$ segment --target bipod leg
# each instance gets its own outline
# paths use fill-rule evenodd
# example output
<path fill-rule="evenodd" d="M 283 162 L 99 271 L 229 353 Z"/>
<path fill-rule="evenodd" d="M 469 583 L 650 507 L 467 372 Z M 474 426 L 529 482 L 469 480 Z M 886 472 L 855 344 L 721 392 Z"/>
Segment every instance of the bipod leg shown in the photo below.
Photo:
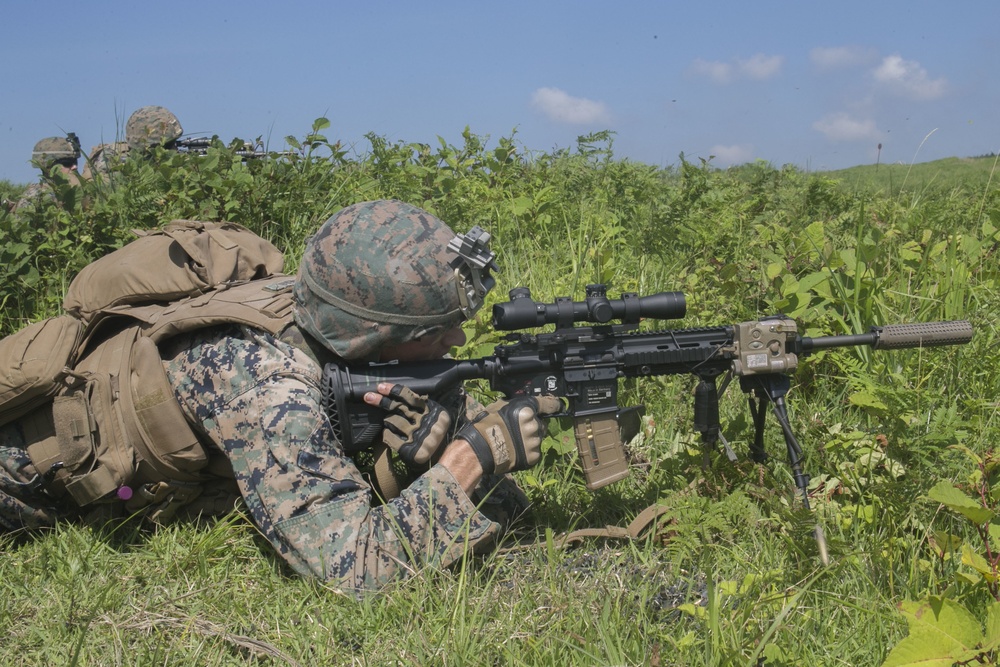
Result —
<path fill-rule="evenodd" d="M 752 392 L 757 399 L 757 405 L 750 399 L 757 435 L 761 435 L 761 448 L 763 425 L 765 410 L 763 404 L 765 400 L 772 404 L 773 412 L 782 430 L 785 440 L 789 463 L 797 487 L 801 493 L 804 509 L 811 511 L 808 493 L 809 475 L 802 470 L 802 450 L 791 427 L 784 398 L 790 388 L 790 378 L 782 374 L 767 374 L 758 376 L 746 376 L 741 378 L 741 385 L 744 391 Z M 829 557 L 823 528 L 817 520 L 814 533 L 823 566 L 829 565 Z"/>

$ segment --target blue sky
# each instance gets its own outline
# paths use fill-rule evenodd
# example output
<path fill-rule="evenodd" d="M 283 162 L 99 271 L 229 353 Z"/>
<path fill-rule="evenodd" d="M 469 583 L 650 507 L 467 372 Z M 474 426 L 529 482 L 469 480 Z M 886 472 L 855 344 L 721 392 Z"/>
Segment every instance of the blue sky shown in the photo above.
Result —
<path fill-rule="evenodd" d="M 431 2 L 193 1 L 154 2 L 28 0 L 4 3 L 0 59 L 0 178 L 26 184 L 38 176 L 27 160 L 39 138 L 74 130 L 86 148 L 116 138 L 129 114 L 144 104 L 171 108 L 190 136 L 263 137 L 272 149 L 283 149 L 285 135 L 304 136 L 319 115 L 331 119 L 327 136 L 365 153 L 369 131 L 393 141 L 460 143 L 463 128 L 495 140 L 513 134 L 523 148 L 538 151 L 575 147 L 578 135 L 605 129 L 615 131 L 615 155 L 660 166 L 676 165 L 681 151 L 690 159 L 711 157 L 721 167 L 759 159 L 815 171 L 880 162 L 920 162 L 951 156 L 971 156 L 1000 151 L 1000 38 L 1000 1 L 975 1 L 697 2 L 581 1 Z"/>

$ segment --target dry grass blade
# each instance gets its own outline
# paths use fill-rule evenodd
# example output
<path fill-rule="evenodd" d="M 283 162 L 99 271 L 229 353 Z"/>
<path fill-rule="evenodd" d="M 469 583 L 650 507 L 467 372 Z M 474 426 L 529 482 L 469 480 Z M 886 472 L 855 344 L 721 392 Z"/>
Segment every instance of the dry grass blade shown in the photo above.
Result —
<path fill-rule="evenodd" d="M 96 622 L 113 626 L 119 629 L 134 630 L 142 632 L 181 630 L 194 632 L 202 636 L 217 637 L 256 656 L 265 656 L 282 660 L 293 667 L 303 667 L 300 663 L 269 643 L 249 636 L 232 633 L 221 626 L 205 619 L 177 617 L 140 610 L 130 620 L 123 622 L 104 616 Z"/>

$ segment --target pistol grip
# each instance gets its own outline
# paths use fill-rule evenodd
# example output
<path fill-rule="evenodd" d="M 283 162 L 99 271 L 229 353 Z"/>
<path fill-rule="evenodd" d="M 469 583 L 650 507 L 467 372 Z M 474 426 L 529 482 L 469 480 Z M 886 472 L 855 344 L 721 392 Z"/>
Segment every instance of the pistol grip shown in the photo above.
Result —
<path fill-rule="evenodd" d="M 613 413 L 602 415 L 582 416 L 574 419 L 574 433 L 587 488 L 592 491 L 622 479 L 628 475 L 628 467 L 616 417 Z"/>

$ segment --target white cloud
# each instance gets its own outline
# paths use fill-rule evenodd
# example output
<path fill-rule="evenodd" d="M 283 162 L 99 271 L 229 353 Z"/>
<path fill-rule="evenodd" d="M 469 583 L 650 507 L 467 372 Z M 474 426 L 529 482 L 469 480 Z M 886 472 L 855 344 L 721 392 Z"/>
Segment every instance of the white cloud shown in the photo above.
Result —
<path fill-rule="evenodd" d="M 784 56 L 766 56 L 763 54 L 756 54 L 750 58 L 745 60 L 737 59 L 737 67 L 740 73 L 750 78 L 760 80 L 770 78 L 779 72 L 784 61 Z"/>
<path fill-rule="evenodd" d="M 721 166 L 728 166 L 738 164 L 743 164 L 752 160 L 753 154 L 753 146 L 745 144 L 743 145 L 716 145 L 712 147 L 709 152 Z"/>
<path fill-rule="evenodd" d="M 918 62 L 904 59 L 895 54 L 884 58 L 879 66 L 874 70 L 873 75 L 876 81 L 886 85 L 891 91 L 903 96 L 918 100 L 928 100 L 938 98 L 946 92 L 947 84 L 946 78 L 930 79 L 928 73 Z"/>
<path fill-rule="evenodd" d="M 822 133 L 831 141 L 847 141 L 876 140 L 882 137 L 873 119 L 858 119 L 844 112 L 838 112 L 827 115 L 813 123 L 812 127 Z"/>
<path fill-rule="evenodd" d="M 546 116 L 555 121 L 573 124 L 583 124 L 606 123 L 610 121 L 611 115 L 605 104 L 584 98 L 574 97 L 559 89 L 553 88 L 540 88 L 534 92 L 531 103 L 536 108 L 540 109 Z"/>
<path fill-rule="evenodd" d="M 739 78 L 761 80 L 773 77 L 779 72 L 784 62 L 784 57 L 779 55 L 769 56 L 762 54 L 756 54 L 746 59 L 736 59 L 732 62 L 708 61 L 698 58 L 692 63 L 691 70 L 694 74 L 706 77 L 716 83 L 727 84 Z"/>
<path fill-rule="evenodd" d="M 696 74 L 704 76 L 717 83 L 729 83 L 733 77 L 733 66 L 729 64 L 715 61 L 706 61 L 699 58 L 694 61 L 691 70 Z"/>
<path fill-rule="evenodd" d="M 829 69 L 849 67 L 863 65 L 873 61 L 879 56 L 874 48 L 852 45 L 835 47 L 815 47 L 810 52 L 810 60 L 819 67 Z"/>

